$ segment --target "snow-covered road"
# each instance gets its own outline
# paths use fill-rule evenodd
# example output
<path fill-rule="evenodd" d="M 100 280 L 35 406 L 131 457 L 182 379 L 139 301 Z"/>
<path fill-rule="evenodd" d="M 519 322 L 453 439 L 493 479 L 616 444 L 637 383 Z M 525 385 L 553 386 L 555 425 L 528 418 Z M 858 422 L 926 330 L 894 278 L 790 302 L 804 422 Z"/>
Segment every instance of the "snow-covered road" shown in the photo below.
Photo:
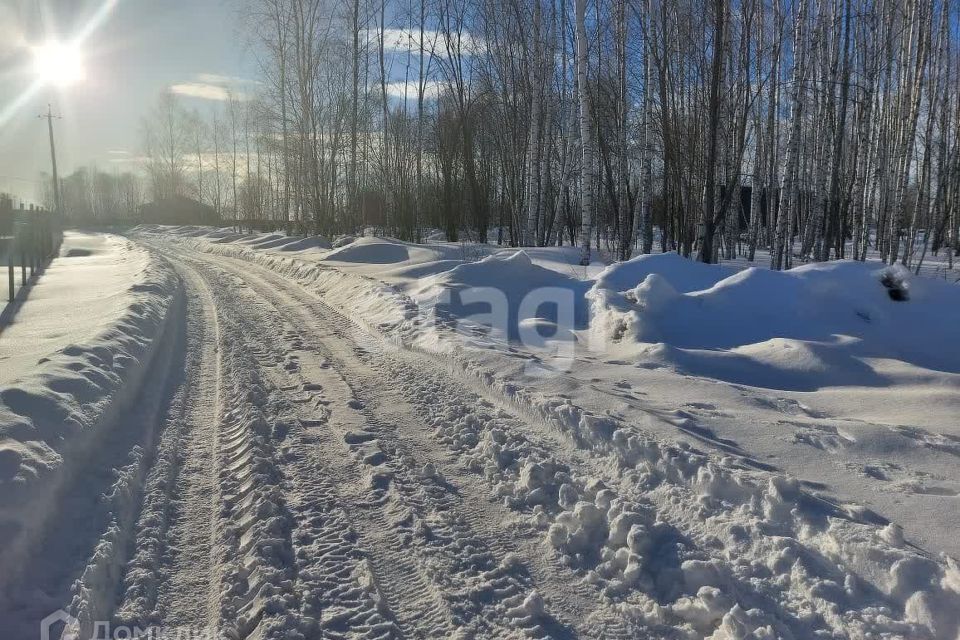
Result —
<path fill-rule="evenodd" d="M 88 459 L 81 477 L 59 498 L 69 511 L 33 551 L 23 578 L 0 608 L 6 638 L 36 638 L 38 620 L 61 607 L 79 620 L 80 638 L 155 628 L 164 637 L 287 638 L 769 638 L 850 637 L 956 638 L 960 606 L 960 571 L 952 560 L 916 549 L 871 513 L 840 508 L 773 470 L 743 467 L 739 457 L 709 454 L 616 427 L 610 418 L 586 412 L 560 397 L 531 404 L 453 366 L 441 356 L 401 347 L 383 334 L 366 329 L 342 306 L 266 266 L 158 235 L 140 239 L 174 268 L 186 292 L 175 333 L 166 339 L 159 359 L 109 442 Z"/>
<path fill-rule="evenodd" d="M 456 445 L 431 427 L 439 416 L 463 414 L 524 442 L 526 454 L 569 448 L 552 440 L 537 444 L 529 425 L 452 381 L 446 372 L 422 359 L 403 356 L 291 282 L 264 269 L 229 258 L 217 258 L 168 247 L 184 277 L 191 306 L 186 383 L 158 455 L 161 461 L 148 478 L 147 505 L 118 618 L 130 626 L 206 627 L 211 621 L 241 637 L 268 635 L 293 626 L 309 634 L 366 637 L 444 637 L 473 632 L 486 637 L 505 637 L 527 631 L 536 636 L 629 637 L 629 624 L 549 552 L 537 535 L 500 501 L 491 499 L 491 486 L 456 455 Z M 153 557 L 164 546 L 171 552 Z"/>

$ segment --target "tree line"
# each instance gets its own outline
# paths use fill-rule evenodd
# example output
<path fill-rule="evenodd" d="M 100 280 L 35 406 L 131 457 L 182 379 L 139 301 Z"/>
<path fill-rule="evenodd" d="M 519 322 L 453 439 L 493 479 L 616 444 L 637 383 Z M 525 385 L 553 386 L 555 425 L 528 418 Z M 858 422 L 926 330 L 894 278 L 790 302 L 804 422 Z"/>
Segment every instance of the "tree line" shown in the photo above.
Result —
<path fill-rule="evenodd" d="M 621 260 L 638 253 L 674 250 L 706 262 L 762 255 L 778 270 L 800 261 L 878 257 L 918 267 L 929 252 L 957 254 L 960 201 L 960 70 L 958 10 L 953 0 L 275 0 L 248 0 L 244 15 L 260 70 L 255 96 L 229 95 L 222 107 L 201 117 L 166 93 L 143 124 L 150 193 L 189 193 L 214 206 L 224 219 L 271 222 L 302 232 L 336 235 L 371 226 L 413 242 L 429 227 L 444 230 L 448 239 L 488 240 L 515 246 L 579 245 L 585 264 L 598 248 Z"/>
<path fill-rule="evenodd" d="M 77 169 L 68 175 L 60 178 L 60 197 L 64 213 L 78 222 L 86 224 L 114 224 L 132 220 L 145 200 L 146 194 L 142 178 L 138 173 L 131 171 L 105 171 L 94 165 Z M 52 180 L 48 174 L 41 174 L 40 189 L 40 199 L 47 211 L 56 211 Z"/>

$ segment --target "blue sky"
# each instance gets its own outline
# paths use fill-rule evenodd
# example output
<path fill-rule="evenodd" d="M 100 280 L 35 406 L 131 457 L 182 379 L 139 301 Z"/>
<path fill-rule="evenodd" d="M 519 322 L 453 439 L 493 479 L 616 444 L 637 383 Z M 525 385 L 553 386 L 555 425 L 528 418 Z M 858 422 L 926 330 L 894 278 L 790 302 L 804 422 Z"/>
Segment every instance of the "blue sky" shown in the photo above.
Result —
<path fill-rule="evenodd" d="M 63 116 L 56 122 L 59 166 L 63 174 L 93 162 L 105 169 L 120 167 L 140 153 L 139 122 L 162 90 L 173 85 L 189 85 L 197 92 L 215 94 L 219 87 L 255 76 L 256 63 L 244 45 L 237 0 L 0 0 L 0 114 L 28 89 L 33 80 L 31 45 L 56 37 L 69 38 L 80 31 L 102 7 L 105 18 L 82 45 L 85 79 L 63 90 L 46 87 L 0 122 L 0 190 L 31 200 L 37 199 L 39 173 L 50 169 L 45 122 L 36 118 L 52 101 L 55 114 Z M 209 101 L 189 98 L 188 105 L 203 108 Z"/>

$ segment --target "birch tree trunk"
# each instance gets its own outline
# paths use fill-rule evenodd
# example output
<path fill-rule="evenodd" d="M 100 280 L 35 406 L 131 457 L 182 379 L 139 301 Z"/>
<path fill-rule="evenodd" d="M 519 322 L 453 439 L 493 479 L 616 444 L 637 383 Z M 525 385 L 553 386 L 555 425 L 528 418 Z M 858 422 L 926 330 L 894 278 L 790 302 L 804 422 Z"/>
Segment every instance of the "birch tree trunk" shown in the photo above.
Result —
<path fill-rule="evenodd" d="M 358 147 L 359 125 L 359 86 L 360 64 L 360 0 L 353 0 L 351 16 L 352 37 L 351 74 L 351 111 L 350 134 L 350 159 L 347 189 L 347 197 L 349 204 L 349 210 L 353 212 L 355 221 L 361 220 L 358 198 Z"/>
<path fill-rule="evenodd" d="M 581 174 L 581 229 L 580 238 L 581 246 L 580 265 L 585 266 L 590 265 L 591 257 L 592 216 L 594 207 L 594 186 L 596 179 L 596 156 L 593 137 L 590 97 L 588 82 L 588 47 L 585 22 L 586 0 L 576 0 L 575 6 L 576 20 L 576 63 L 580 118 L 581 150 L 582 163 Z"/>
<path fill-rule="evenodd" d="M 759 106 L 755 109 L 754 126 L 755 147 L 752 171 L 750 211 L 747 257 L 750 262 L 754 261 L 759 237 L 763 187 L 764 161 L 764 153 L 769 151 L 770 143 L 764 143 L 762 135 L 762 112 Z M 762 60 L 765 41 L 764 8 L 762 3 L 758 3 L 757 42 L 757 57 L 758 61 L 755 68 L 756 82 L 759 91 L 763 83 Z M 776 80 L 771 70 L 767 90 L 768 100 L 772 101 L 774 96 L 773 90 Z M 771 68 L 775 65 L 771 57 Z"/>
<path fill-rule="evenodd" d="M 945 108 L 939 104 L 940 84 L 942 75 L 937 71 L 932 89 L 929 93 L 928 103 L 929 107 L 925 125 L 923 139 L 925 146 L 918 183 L 917 194 L 909 231 L 905 238 L 902 259 L 902 263 L 905 267 L 911 265 L 920 222 L 926 218 L 930 202 L 929 191 L 931 182 L 933 137 L 934 125 L 937 119 L 933 115 Z M 948 8 L 942 9 L 940 25 L 938 31 L 936 56 L 934 60 L 934 70 L 938 69 L 944 60 L 945 52 L 945 44 L 948 26 Z M 929 237 L 929 232 L 926 232 L 925 247 Z"/>
<path fill-rule="evenodd" d="M 617 0 L 616 11 L 616 50 L 618 85 L 617 107 L 618 161 L 617 189 L 618 193 L 617 201 L 619 208 L 618 216 L 620 239 L 619 256 L 621 260 L 628 260 L 632 252 L 631 208 L 629 200 L 629 172 L 627 140 L 628 116 L 627 72 L 626 67 L 627 50 L 626 46 L 628 33 L 626 14 L 626 0 Z"/>
<path fill-rule="evenodd" d="M 387 88 L 387 74 L 385 58 L 385 26 L 386 0 L 381 0 L 380 15 L 380 27 L 378 37 L 378 57 L 380 76 L 382 123 L 382 172 L 384 189 L 385 211 L 385 222 L 392 221 L 393 209 L 392 176 L 390 156 L 389 124 L 390 126 L 389 107 Z"/>
<path fill-rule="evenodd" d="M 698 259 L 705 263 L 714 262 L 714 245 L 716 194 L 716 172 L 720 111 L 720 88 L 723 72 L 723 67 L 726 8 L 726 0 L 715 0 L 713 7 L 715 13 L 714 18 L 713 42 L 708 111 L 707 138 L 707 149 L 705 169 L 705 183 L 702 219 L 703 231 Z"/>
<path fill-rule="evenodd" d="M 850 43 L 851 13 L 850 0 L 844 0 L 844 18 L 842 54 L 842 67 L 839 75 L 840 93 L 836 113 L 836 124 L 833 131 L 833 141 L 830 165 L 831 169 L 824 214 L 826 219 L 823 235 L 815 245 L 815 259 L 824 261 L 829 259 L 831 246 L 836 243 L 835 236 L 839 233 L 840 223 L 840 191 L 841 173 L 844 165 L 843 161 L 844 145 L 846 137 L 847 106 L 849 94 L 850 74 Z M 836 256 L 840 257 L 839 249 Z M 840 238 L 841 246 L 844 240 Z"/>
<path fill-rule="evenodd" d="M 791 111 L 790 128 L 784 158 L 780 184 L 780 199 L 776 225 L 773 250 L 771 254 L 771 269 L 778 270 L 789 264 L 789 248 L 793 217 L 797 204 L 797 197 L 794 181 L 798 163 L 804 102 L 802 88 L 806 75 L 806 63 L 807 49 L 805 41 L 805 26 L 807 11 L 807 0 L 800 0 L 794 28 L 794 66 L 791 90 Z"/>
<path fill-rule="evenodd" d="M 912 77 L 903 76 L 904 80 L 900 86 L 905 89 L 902 103 L 907 110 L 901 113 L 900 135 L 898 137 L 899 156 L 896 160 L 896 168 L 898 176 L 888 235 L 889 248 L 888 259 L 889 264 L 893 264 L 897 261 L 904 214 L 906 192 L 913 160 L 924 74 L 929 46 L 930 30 L 926 25 L 928 8 L 923 0 L 911 0 L 909 44 L 903 60 L 904 64 L 911 59 L 915 59 Z"/>
<path fill-rule="evenodd" d="M 537 230 L 538 214 L 542 205 L 539 200 L 540 192 L 541 136 L 542 77 L 541 60 L 542 53 L 541 24 L 541 0 L 533 0 L 533 26 L 528 63 L 530 94 L 530 119 L 527 156 L 528 155 L 526 182 L 527 191 L 526 206 L 526 227 L 523 240 L 524 245 L 537 246 Z"/>
<path fill-rule="evenodd" d="M 638 219 L 634 226 L 635 244 L 639 245 L 640 253 L 647 254 L 651 253 L 653 242 L 653 223 L 651 211 L 652 191 L 652 138 L 650 129 L 651 113 L 651 93 L 649 89 L 651 78 L 651 57 L 649 49 L 650 31 L 650 15 L 651 11 L 650 0 L 646 0 L 642 18 L 643 32 L 642 58 L 643 72 L 640 154 L 640 189 Z"/>

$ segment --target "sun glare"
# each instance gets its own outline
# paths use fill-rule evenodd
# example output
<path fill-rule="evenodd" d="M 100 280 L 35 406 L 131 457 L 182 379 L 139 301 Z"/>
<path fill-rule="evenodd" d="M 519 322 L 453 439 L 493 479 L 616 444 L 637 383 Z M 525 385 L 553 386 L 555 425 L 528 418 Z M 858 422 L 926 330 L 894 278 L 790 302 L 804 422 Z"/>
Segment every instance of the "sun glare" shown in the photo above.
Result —
<path fill-rule="evenodd" d="M 34 72 L 42 82 L 59 87 L 65 87 L 82 81 L 84 77 L 84 72 L 82 56 L 78 46 L 67 43 L 57 42 L 49 42 L 33 48 L 34 64 Z"/>

